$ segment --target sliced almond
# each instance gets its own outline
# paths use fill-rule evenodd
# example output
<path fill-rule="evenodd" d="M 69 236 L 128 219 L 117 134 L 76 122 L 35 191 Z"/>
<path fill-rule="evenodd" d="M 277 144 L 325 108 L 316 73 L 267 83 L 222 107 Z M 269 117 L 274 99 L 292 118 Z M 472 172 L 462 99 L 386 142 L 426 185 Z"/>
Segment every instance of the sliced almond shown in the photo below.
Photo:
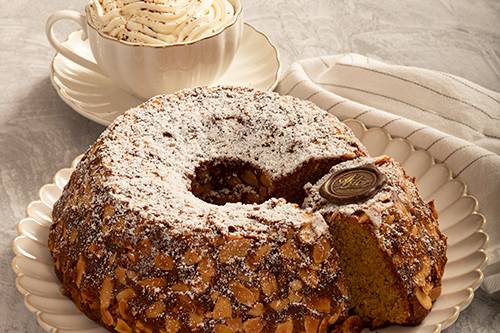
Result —
<path fill-rule="evenodd" d="M 113 326 L 114 322 L 114 320 L 111 314 L 107 309 L 103 308 L 101 308 L 101 319 L 104 324 L 109 326 Z"/>
<path fill-rule="evenodd" d="M 231 240 L 222 245 L 219 250 L 219 259 L 221 263 L 227 263 L 233 259 L 237 257 L 245 257 L 247 254 L 252 244 L 252 240 L 242 238 L 238 239 Z"/>
<path fill-rule="evenodd" d="M 189 324 L 191 328 L 195 328 L 202 325 L 204 320 L 204 316 L 201 314 L 195 312 L 191 312 L 189 316 Z"/>
<path fill-rule="evenodd" d="M 135 291 L 131 288 L 126 288 L 121 291 L 116 295 L 116 299 L 119 301 L 125 300 L 126 301 L 136 296 L 136 295 Z"/>
<path fill-rule="evenodd" d="M 296 260 L 300 258 L 300 257 L 294 244 L 292 240 L 288 240 L 285 244 L 280 247 L 280 252 L 283 257 L 287 259 L 294 260 Z"/>
<path fill-rule="evenodd" d="M 193 265 L 199 262 L 201 259 L 200 253 L 196 250 L 192 249 L 188 249 L 184 254 L 183 260 L 186 265 Z"/>
<path fill-rule="evenodd" d="M 394 221 L 395 220 L 395 216 L 393 215 L 389 215 L 387 216 L 386 216 L 385 220 L 385 224 L 391 225 Z"/>
<path fill-rule="evenodd" d="M 129 325 L 123 320 L 119 318 L 117 321 L 117 323 L 114 328 L 115 328 L 116 331 L 120 333 L 131 333 L 133 332 Z"/>
<path fill-rule="evenodd" d="M 103 219 L 109 218 L 110 217 L 115 213 L 115 209 L 114 209 L 113 205 L 109 204 L 106 204 L 103 209 Z"/>
<path fill-rule="evenodd" d="M 165 310 L 165 304 L 161 301 L 159 301 L 154 303 L 146 309 L 145 314 L 147 318 L 152 319 L 159 317 Z"/>
<path fill-rule="evenodd" d="M 211 281 L 211 278 L 215 276 L 216 274 L 216 269 L 213 260 L 207 257 L 204 257 L 199 263 L 197 268 L 203 282 L 207 283 Z"/>
<path fill-rule="evenodd" d="M 214 331 L 216 333 L 234 333 L 235 331 L 233 329 L 226 325 L 221 324 L 217 324 L 216 326 L 215 324 Z"/>
<path fill-rule="evenodd" d="M 250 267 L 255 267 L 270 253 L 272 249 L 272 245 L 270 244 L 265 244 L 258 247 L 253 255 L 249 257 L 248 263 Z"/>
<path fill-rule="evenodd" d="M 115 270 L 115 275 L 116 277 L 118 282 L 123 285 L 126 285 L 127 282 L 126 269 L 122 267 L 118 266 Z"/>
<path fill-rule="evenodd" d="M 305 333 L 317 333 L 320 322 L 320 320 L 321 319 L 310 316 L 306 316 L 304 319 L 304 323 Z"/>
<path fill-rule="evenodd" d="M 173 269 L 174 267 L 174 263 L 172 257 L 168 255 L 164 254 L 158 254 L 155 258 L 155 267 L 156 267 L 164 271 L 169 271 Z"/>
<path fill-rule="evenodd" d="M 113 294 L 114 282 L 112 278 L 108 276 L 103 279 L 103 281 L 100 292 L 100 308 L 102 309 L 106 309 L 109 307 Z"/>
<path fill-rule="evenodd" d="M 242 304 L 249 306 L 251 306 L 257 302 L 259 298 L 259 292 L 248 288 L 242 284 L 238 282 L 235 282 L 230 284 L 230 289 L 232 292 L 235 298 Z"/>
<path fill-rule="evenodd" d="M 316 271 L 313 270 L 301 269 L 298 274 L 301 280 L 309 286 L 314 288 L 318 285 L 319 281 Z"/>
<path fill-rule="evenodd" d="M 317 264 L 321 264 L 324 260 L 326 260 L 330 253 L 330 244 L 328 240 L 329 239 L 323 238 L 315 245 L 314 245 L 312 253 L 313 262 Z"/>
<path fill-rule="evenodd" d="M 261 278 L 260 281 L 262 290 L 265 296 L 270 296 L 275 293 L 278 289 L 278 287 L 276 279 L 274 275 L 275 274 L 273 274 L 269 272 L 265 272 Z"/>
<path fill-rule="evenodd" d="M 265 309 L 263 304 L 261 303 L 256 303 L 252 309 L 248 311 L 248 313 L 250 316 L 259 317 L 263 315 Z"/>
<path fill-rule="evenodd" d="M 442 288 L 441 286 L 437 286 L 433 288 L 432 288 L 429 295 L 434 302 L 441 294 Z"/>
<path fill-rule="evenodd" d="M 221 296 L 217 298 L 212 314 L 212 318 L 214 319 L 218 319 L 231 318 L 232 316 L 232 309 L 230 301 L 228 298 Z"/>
<path fill-rule="evenodd" d="M 419 288 L 418 287 L 415 293 L 417 299 L 424 309 L 429 310 L 432 308 L 432 300 L 430 296 L 426 294 Z"/>
<path fill-rule="evenodd" d="M 86 262 L 82 254 L 81 256 L 81 253 L 77 262 L 76 269 L 76 283 L 77 287 L 80 287 L 86 267 Z"/>
<path fill-rule="evenodd" d="M 276 299 L 278 300 L 274 300 L 268 304 L 274 311 L 280 312 L 284 309 L 289 305 L 289 300 L 287 299 Z"/>
<path fill-rule="evenodd" d="M 331 300 L 325 297 L 313 297 L 307 301 L 307 304 L 313 309 L 318 312 L 325 313 L 329 313 L 331 310 Z"/>
<path fill-rule="evenodd" d="M 180 283 L 176 283 L 171 286 L 171 290 L 175 292 L 188 292 L 190 289 L 188 285 Z"/>
<path fill-rule="evenodd" d="M 299 280 L 295 279 L 290 282 L 290 286 L 289 284 L 291 290 L 297 291 L 303 288 L 303 283 Z"/>
<path fill-rule="evenodd" d="M 292 333 L 294 328 L 293 321 L 290 317 L 286 322 L 281 323 L 277 325 L 275 332 L 276 333 Z"/>
<path fill-rule="evenodd" d="M 236 332 L 240 332 L 242 328 L 242 319 L 238 317 L 234 318 L 228 319 L 226 319 L 226 325 Z"/>
<path fill-rule="evenodd" d="M 165 333 L 177 333 L 180 331 L 181 327 L 181 326 L 180 322 L 176 319 L 171 318 L 167 318 L 165 322 Z"/>
<path fill-rule="evenodd" d="M 146 287 L 158 288 L 162 288 L 166 286 L 166 280 L 163 278 L 147 278 L 138 282 L 139 285 Z"/>
<path fill-rule="evenodd" d="M 264 329 L 265 323 L 261 318 L 253 318 L 248 320 L 243 323 L 243 331 L 246 333 L 259 333 Z"/>
<path fill-rule="evenodd" d="M 315 232 L 310 222 L 302 226 L 299 232 L 299 233 L 298 237 L 301 242 L 305 244 L 311 244 L 315 241 L 317 237 Z"/>
<path fill-rule="evenodd" d="M 365 213 L 362 214 L 362 215 L 358 217 L 358 223 L 362 224 L 365 223 L 369 222 L 370 220 L 369 216 Z"/>

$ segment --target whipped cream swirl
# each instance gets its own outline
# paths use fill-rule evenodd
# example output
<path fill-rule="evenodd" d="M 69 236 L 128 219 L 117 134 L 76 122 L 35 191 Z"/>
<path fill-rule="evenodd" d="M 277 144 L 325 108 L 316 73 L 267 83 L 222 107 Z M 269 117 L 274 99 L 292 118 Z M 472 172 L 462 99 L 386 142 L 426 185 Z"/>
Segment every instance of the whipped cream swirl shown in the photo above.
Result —
<path fill-rule="evenodd" d="M 89 7 L 90 23 L 102 33 L 121 40 L 139 44 L 170 44 L 194 41 L 215 34 L 232 23 L 235 15 L 235 9 L 229 0 L 106 0 L 91 0 Z"/>

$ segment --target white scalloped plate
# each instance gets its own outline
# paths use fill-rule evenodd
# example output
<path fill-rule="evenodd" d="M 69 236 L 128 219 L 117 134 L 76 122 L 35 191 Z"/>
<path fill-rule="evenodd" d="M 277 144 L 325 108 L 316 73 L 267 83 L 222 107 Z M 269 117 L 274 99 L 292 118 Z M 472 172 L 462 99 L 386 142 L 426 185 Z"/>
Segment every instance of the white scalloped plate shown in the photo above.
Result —
<path fill-rule="evenodd" d="M 422 194 L 425 200 L 434 199 L 439 212 L 441 229 L 448 237 L 448 262 L 445 268 L 442 294 L 435 303 L 431 312 L 418 327 L 393 326 L 376 331 L 382 333 L 436 333 L 448 327 L 456 321 L 460 312 L 468 306 L 472 300 L 474 293 L 483 280 L 483 269 L 487 259 L 484 250 L 488 237 L 482 229 L 485 222 L 484 217 L 477 212 L 477 200 L 466 193 L 466 185 L 462 182 L 452 178 L 450 170 L 442 164 L 435 163 L 430 155 L 424 151 L 415 150 L 409 142 L 403 139 L 393 138 L 384 130 L 380 128 L 366 129 L 362 123 L 356 120 L 345 120 L 347 124 L 366 146 L 372 155 L 387 154 L 400 161 L 409 174 L 416 177 Z M 73 161 L 70 168 L 63 169 L 56 173 L 53 184 L 44 185 L 39 192 L 40 200 L 32 202 L 27 209 L 28 217 L 20 221 L 17 226 L 18 237 L 13 241 L 13 249 L 16 255 L 12 262 L 12 267 L 17 275 L 16 287 L 23 296 L 27 308 L 36 314 L 38 322 L 46 331 L 62 333 L 104 333 L 108 331 L 101 327 L 81 313 L 69 299 L 62 295 L 59 282 L 53 271 L 52 261 L 47 248 L 48 228 L 51 222 L 51 210 L 81 156 Z"/>
<path fill-rule="evenodd" d="M 79 65 L 69 60 L 60 54 L 56 54 L 52 62 L 51 71 L 51 82 L 61 99 L 75 111 L 85 117 L 102 125 L 107 126 L 119 115 L 125 111 L 142 103 L 143 101 L 115 86 L 107 77 Z M 280 69 L 279 53 L 267 36 L 249 24 L 245 22 L 243 35 L 239 48 L 232 63 L 226 72 L 214 85 L 231 85 L 252 87 L 262 90 L 273 90 L 278 81 Z M 88 59 L 94 59 L 87 40 L 81 40 L 81 29 L 71 33 L 63 44 L 77 53 Z"/>

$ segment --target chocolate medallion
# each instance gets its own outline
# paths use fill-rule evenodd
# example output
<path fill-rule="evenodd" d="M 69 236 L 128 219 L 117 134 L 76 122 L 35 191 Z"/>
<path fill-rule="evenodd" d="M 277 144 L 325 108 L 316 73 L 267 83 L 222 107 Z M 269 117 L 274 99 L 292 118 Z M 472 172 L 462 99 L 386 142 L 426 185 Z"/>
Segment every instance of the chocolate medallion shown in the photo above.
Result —
<path fill-rule="evenodd" d="M 338 171 L 329 177 L 320 187 L 319 192 L 322 197 L 334 203 L 345 204 L 354 203 L 374 196 L 383 186 L 387 180 L 385 176 L 375 166 L 371 164 L 350 169 Z"/>

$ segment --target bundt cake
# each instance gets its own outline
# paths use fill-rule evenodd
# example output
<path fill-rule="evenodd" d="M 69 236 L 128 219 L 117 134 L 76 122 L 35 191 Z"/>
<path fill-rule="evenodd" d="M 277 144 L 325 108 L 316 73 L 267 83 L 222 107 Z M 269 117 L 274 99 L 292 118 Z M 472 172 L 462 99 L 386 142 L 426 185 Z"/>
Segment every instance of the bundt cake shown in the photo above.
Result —
<path fill-rule="evenodd" d="M 241 88 L 197 88 L 155 98 L 117 118 L 85 154 L 53 209 L 53 221 L 49 237 L 49 248 L 55 263 L 55 269 L 65 291 L 83 312 L 109 329 L 118 332 L 273 332 L 281 333 L 326 331 L 327 326 L 346 320 L 348 311 L 347 294 L 327 225 L 319 213 L 307 212 L 299 207 L 305 196 L 303 187 L 306 182 L 319 180 L 334 164 L 366 155 L 365 150 L 346 126 L 311 103 L 270 93 Z"/>
<path fill-rule="evenodd" d="M 307 194 L 303 206 L 307 211 L 320 213 L 329 225 L 335 248 L 339 252 L 340 263 L 350 295 L 350 303 L 356 313 L 373 328 L 391 324 L 419 324 L 430 310 L 433 302 L 441 293 L 441 279 L 446 261 L 446 237 L 439 231 L 436 211 L 432 202 L 425 204 L 422 200 L 415 184 L 415 179 L 407 176 L 399 164 L 386 155 L 374 158 L 361 158 L 336 165 L 321 179 L 314 185 L 306 185 Z"/>
<path fill-rule="evenodd" d="M 64 291 L 86 315 L 113 332 L 179 333 L 188 332 L 322 333 L 331 328 L 336 332 L 358 332 L 364 324 L 376 327 L 392 323 L 415 324 L 422 320 L 438 294 L 445 258 L 446 240 L 439 232 L 434 207 L 423 203 L 413 182 L 397 163 L 386 157 L 368 158 L 365 149 L 348 128 L 331 115 L 308 102 L 291 97 L 246 88 L 216 87 L 186 90 L 167 96 L 158 96 L 118 117 L 84 155 L 54 207 L 48 245 Z"/>

